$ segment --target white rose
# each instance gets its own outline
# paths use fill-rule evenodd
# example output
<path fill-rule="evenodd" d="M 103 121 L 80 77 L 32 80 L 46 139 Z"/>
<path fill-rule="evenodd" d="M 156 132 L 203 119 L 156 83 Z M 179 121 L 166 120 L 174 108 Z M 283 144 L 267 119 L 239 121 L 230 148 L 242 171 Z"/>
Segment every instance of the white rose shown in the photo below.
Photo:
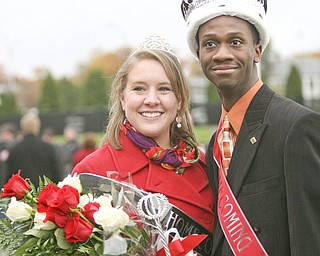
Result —
<path fill-rule="evenodd" d="M 54 223 L 50 221 L 44 222 L 44 220 L 46 217 L 46 213 L 42 213 L 36 212 L 34 219 L 34 229 L 45 230 L 51 230 L 55 228 L 56 227 L 55 223 Z"/>
<path fill-rule="evenodd" d="M 32 207 L 29 205 L 23 202 L 18 201 L 17 202 L 16 197 L 11 197 L 11 201 L 8 206 L 8 208 L 6 212 L 7 217 L 12 221 L 22 222 L 31 219 L 32 215 Z"/>
<path fill-rule="evenodd" d="M 111 208 L 112 196 L 109 194 L 105 194 L 107 195 L 102 195 L 97 198 L 94 199 L 94 202 L 96 202 L 100 204 L 100 206 L 110 206 Z"/>
<path fill-rule="evenodd" d="M 102 226 L 103 230 L 107 232 L 112 232 L 117 230 L 120 228 L 124 228 L 129 222 L 129 216 L 122 210 L 122 206 L 121 208 L 115 208 L 108 206 L 101 206 L 98 211 L 93 214 L 94 219 L 97 224 Z"/>
<path fill-rule="evenodd" d="M 80 196 L 80 200 L 78 206 L 79 207 L 83 209 L 85 205 L 86 205 L 90 202 L 95 202 L 99 203 L 100 206 L 112 206 L 111 201 L 112 203 L 112 196 L 108 194 L 109 195 L 102 195 L 95 199 L 91 193 L 89 193 Z"/>
<path fill-rule="evenodd" d="M 78 190 L 79 194 L 82 192 L 82 186 L 80 181 L 80 177 L 79 179 L 78 175 L 70 176 L 72 175 L 68 174 L 67 177 L 64 178 L 63 181 L 59 182 L 57 186 L 60 188 L 61 188 L 65 185 L 68 185 L 73 187 Z"/>
<path fill-rule="evenodd" d="M 81 194 L 78 206 L 79 207 L 83 209 L 85 205 L 89 204 L 88 203 L 93 201 L 93 195 L 90 193 L 82 195 Z"/>

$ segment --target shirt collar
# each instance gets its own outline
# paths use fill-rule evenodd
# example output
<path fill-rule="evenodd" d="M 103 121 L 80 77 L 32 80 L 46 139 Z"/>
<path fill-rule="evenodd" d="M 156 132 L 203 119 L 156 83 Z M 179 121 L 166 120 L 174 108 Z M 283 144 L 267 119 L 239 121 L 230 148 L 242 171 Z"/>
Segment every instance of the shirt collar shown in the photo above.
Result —
<path fill-rule="evenodd" d="M 263 84 L 262 80 L 258 80 L 250 90 L 243 95 L 232 107 L 228 113 L 222 106 L 222 113 L 221 118 L 222 118 L 227 114 L 232 127 L 237 136 L 238 135 L 247 109 L 253 98 Z"/>

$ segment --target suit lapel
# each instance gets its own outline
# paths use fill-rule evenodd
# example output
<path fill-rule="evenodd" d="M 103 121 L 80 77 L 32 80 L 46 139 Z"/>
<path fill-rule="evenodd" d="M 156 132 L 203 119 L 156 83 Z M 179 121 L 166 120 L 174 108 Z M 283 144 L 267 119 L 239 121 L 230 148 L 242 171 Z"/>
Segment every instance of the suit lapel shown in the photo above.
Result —
<path fill-rule="evenodd" d="M 268 105 L 274 93 L 274 92 L 265 85 L 263 85 L 252 100 L 248 108 L 239 133 L 228 172 L 227 179 L 230 186 L 236 198 L 240 191 L 256 152 L 263 137 L 263 135 L 267 125 L 262 122 Z M 214 254 L 223 236 L 223 233 L 220 224 L 215 226 L 212 256 Z M 213 167 L 213 173 L 210 181 L 214 180 L 214 191 L 217 193 L 218 183 L 218 168 L 216 164 L 212 163 Z M 220 220 L 216 219 L 216 224 L 218 224 Z M 217 201 L 217 194 L 215 196 Z"/>
<path fill-rule="evenodd" d="M 217 195 L 218 191 L 218 171 L 217 166 L 213 158 L 213 146 L 216 134 L 216 131 L 212 136 L 208 144 L 208 146 L 206 152 L 207 173 L 208 175 L 209 181 L 211 185 L 214 195 Z"/>
<path fill-rule="evenodd" d="M 228 173 L 227 178 L 229 184 L 233 192 L 236 197 L 240 191 L 252 161 L 258 148 L 264 132 L 267 125 L 260 125 L 250 133 L 246 128 L 242 128 L 241 135 L 239 134 L 234 152 Z"/>
<path fill-rule="evenodd" d="M 245 116 L 243 122 L 236 144 L 233 154 L 229 169 L 227 178 L 230 186 L 235 196 L 237 196 L 241 189 L 243 183 L 248 172 L 257 150 L 263 137 L 264 132 L 267 125 L 263 123 L 263 119 L 268 105 L 274 93 L 273 91 L 269 89 L 266 85 L 263 85 L 257 93 L 250 104 L 247 111 Z"/>

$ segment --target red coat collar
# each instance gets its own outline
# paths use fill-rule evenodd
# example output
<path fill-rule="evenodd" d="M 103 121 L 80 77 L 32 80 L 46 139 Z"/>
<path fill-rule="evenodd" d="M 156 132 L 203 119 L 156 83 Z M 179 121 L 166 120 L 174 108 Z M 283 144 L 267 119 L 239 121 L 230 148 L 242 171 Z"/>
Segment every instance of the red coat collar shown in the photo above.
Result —
<path fill-rule="evenodd" d="M 145 177 L 145 190 L 151 192 L 158 193 L 162 193 L 168 196 L 179 200 L 180 201 L 184 201 L 202 208 L 208 203 L 200 196 L 200 192 L 209 186 L 209 180 L 208 180 L 205 168 L 206 166 L 204 161 L 205 157 L 202 151 L 199 162 L 190 167 L 187 168 L 182 177 L 173 171 L 167 170 L 157 164 L 152 163 L 139 148 L 136 147 L 126 136 L 122 135 L 120 138 L 120 142 L 125 150 L 115 150 L 109 144 L 108 146 L 116 168 L 122 180 L 127 180 L 130 172 L 137 183 L 136 177 L 141 175 L 134 175 L 140 172 L 148 172 L 140 177 Z M 189 181 L 194 181 L 195 180 L 198 182 L 191 185 Z M 209 212 L 210 208 L 205 207 Z M 181 191 L 181 187 L 185 188 Z"/>

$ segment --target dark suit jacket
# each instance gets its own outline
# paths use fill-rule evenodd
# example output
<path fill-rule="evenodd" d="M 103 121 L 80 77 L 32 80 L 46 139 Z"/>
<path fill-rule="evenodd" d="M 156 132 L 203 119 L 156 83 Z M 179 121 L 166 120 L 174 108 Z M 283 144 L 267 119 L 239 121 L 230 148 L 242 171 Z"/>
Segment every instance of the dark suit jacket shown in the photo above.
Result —
<path fill-rule="evenodd" d="M 55 151 L 53 145 L 43 142 L 40 138 L 33 135 L 26 135 L 22 140 L 14 146 L 10 152 L 7 162 L 8 164 L 8 174 L 6 180 L 8 180 L 13 174 L 17 173 L 20 169 L 22 170 L 21 175 L 24 178 L 30 178 L 33 184 L 37 186 L 38 185 L 39 177 L 44 175 L 51 179 L 52 181 L 57 182 L 60 180 L 62 170 L 61 169 L 61 164 Z"/>
<path fill-rule="evenodd" d="M 227 178 L 231 188 L 250 224 L 269 255 L 285 256 L 290 255 L 295 256 L 320 255 L 320 115 L 286 98 L 277 95 L 264 84 L 253 99 L 246 113 L 234 150 Z M 233 255 L 223 234 L 217 216 L 215 216 L 213 255 Z M 209 178 L 214 191 L 215 198 L 217 198 L 218 169 L 212 158 L 213 150 L 214 135 L 209 144 L 207 154 L 207 163 Z M 249 141 L 253 136 L 258 141 L 253 144 Z"/>

